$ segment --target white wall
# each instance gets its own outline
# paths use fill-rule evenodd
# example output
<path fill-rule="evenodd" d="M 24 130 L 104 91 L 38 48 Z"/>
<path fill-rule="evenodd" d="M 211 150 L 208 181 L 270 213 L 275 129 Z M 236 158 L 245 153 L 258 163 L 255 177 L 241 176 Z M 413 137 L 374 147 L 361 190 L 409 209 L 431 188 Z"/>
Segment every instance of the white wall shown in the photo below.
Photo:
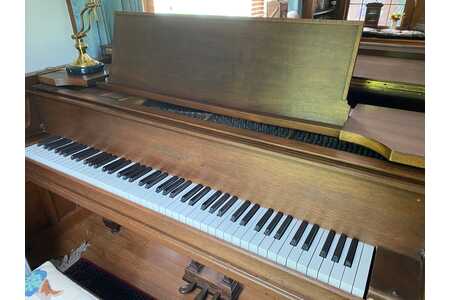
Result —
<path fill-rule="evenodd" d="M 72 33 L 69 17 L 67 10 L 66 4 L 64 0 L 26 0 L 26 14 L 25 35 L 26 39 L 25 43 L 26 47 L 26 72 L 41 70 L 47 67 L 51 67 L 66 64 L 72 62 L 76 57 L 76 52 L 73 41 L 70 37 Z"/>

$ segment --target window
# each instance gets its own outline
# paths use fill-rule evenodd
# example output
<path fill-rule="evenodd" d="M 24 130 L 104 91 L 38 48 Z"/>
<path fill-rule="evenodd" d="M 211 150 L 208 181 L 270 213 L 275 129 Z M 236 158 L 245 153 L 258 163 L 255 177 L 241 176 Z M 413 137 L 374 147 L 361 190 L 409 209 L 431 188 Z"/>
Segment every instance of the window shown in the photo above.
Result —
<path fill-rule="evenodd" d="M 228 0 L 226 1 L 220 0 L 153 0 L 154 13 L 166 13 L 185 14 L 208 15 L 237 16 L 252 16 L 252 5 L 255 0 Z"/>
<path fill-rule="evenodd" d="M 372 0 L 350 0 L 348 10 L 347 16 L 347 20 L 364 20 L 366 11 L 366 4 L 369 3 L 376 2 L 383 3 L 383 7 L 381 8 L 381 12 L 378 25 L 382 27 L 385 26 L 389 27 L 392 23 L 390 16 L 394 13 L 404 13 L 405 7 L 407 0 L 380 0 L 376 1 Z"/>

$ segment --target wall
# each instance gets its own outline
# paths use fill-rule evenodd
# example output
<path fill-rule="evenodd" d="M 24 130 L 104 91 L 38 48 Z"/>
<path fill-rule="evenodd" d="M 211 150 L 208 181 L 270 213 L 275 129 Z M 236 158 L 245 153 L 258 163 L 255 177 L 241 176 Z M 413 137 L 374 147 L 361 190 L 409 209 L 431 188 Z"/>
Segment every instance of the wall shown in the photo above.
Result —
<path fill-rule="evenodd" d="M 25 23 L 26 39 L 25 43 L 26 47 L 26 68 L 25 72 L 30 72 L 43 69 L 47 67 L 55 66 L 65 64 L 74 60 L 76 52 L 73 46 L 73 42 L 70 36 L 72 32 L 65 1 L 61 0 L 26 0 L 26 16 Z"/>

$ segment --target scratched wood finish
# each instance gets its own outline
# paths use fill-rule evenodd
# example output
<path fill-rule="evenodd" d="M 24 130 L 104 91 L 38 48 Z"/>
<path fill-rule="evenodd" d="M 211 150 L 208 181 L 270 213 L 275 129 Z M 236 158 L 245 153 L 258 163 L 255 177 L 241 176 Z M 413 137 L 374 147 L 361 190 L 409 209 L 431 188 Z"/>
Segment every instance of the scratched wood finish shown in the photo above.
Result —
<path fill-rule="evenodd" d="M 299 218 L 315 222 L 326 228 L 332 228 L 371 243 L 412 256 L 424 247 L 424 184 L 414 184 L 348 168 L 344 168 L 312 161 L 285 153 L 278 153 L 249 144 L 204 134 L 200 135 L 196 132 L 158 122 L 152 122 L 151 118 L 141 118 L 129 115 L 115 115 L 113 108 L 102 112 L 95 110 L 92 104 L 84 106 L 62 101 L 42 98 L 35 99 L 49 133 L 63 135 L 111 152 L 126 156 L 130 158 L 213 187 L 279 210 L 289 213 Z"/>
<path fill-rule="evenodd" d="M 362 29 L 362 22 L 326 20 L 319 21 L 307 20 L 203 16 L 159 15 L 140 13 L 119 12 L 115 16 L 114 59 L 111 68 L 110 83 L 185 99 L 193 103 L 200 103 L 227 107 L 235 110 L 273 115 L 281 119 L 304 120 L 319 122 L 342 127 L 349 109 L 346 99 Z"/>
<path fill-rule="evenodd" d="M 109 193 L 39 164 L 26 160 L 26 175 L 29 180 L 85 208 L 124 226 L 149 238 L 158 240 L 162 245 L 166 246 L 240 282 L 244 285 L 259 289 L 263 288 L 269 297 L 277 299 L 347 299 L 354 300 L 359 299 L 333 287 L 329 286 L 286 268 L 280 266 L 208 235 L 202 232 L 138 205 L 129 202 Z"/>

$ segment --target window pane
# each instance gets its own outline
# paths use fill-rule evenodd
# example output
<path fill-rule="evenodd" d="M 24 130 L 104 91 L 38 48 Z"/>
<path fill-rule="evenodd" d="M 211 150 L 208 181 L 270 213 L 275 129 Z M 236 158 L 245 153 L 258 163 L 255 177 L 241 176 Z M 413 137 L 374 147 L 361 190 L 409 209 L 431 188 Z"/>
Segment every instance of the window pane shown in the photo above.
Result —
<path fill-rule="evenodd" d="M 358 4 L 359 5 L 350 5 L 349 8 L 348 13 L 347 20 L 364 20 L 365 12 L 366 7 L 362 8 L 362 6 Z"/>
<path fill-rule="evenodd" d="M 185 14 L 208 15 L 240 16 L 251 16 L 251 0 L 229 0 L 225 1 L 221 0 L 207 0 L 209 1 L 201 0 L 154 0 L 155 13 L 164 13 Z"/>
<path fill-rule="evenodd" d="M 364 3 L 362 2 L 367 0 L 365 0 L 350 0 L 350 4 L 359 4 Z"/>
<path fill-rule="evenodd" d="M 404 9 L 404 5 L 392 5 L 390 9 L 387 24 L 387 26 L 391 26 L 392 23 L 392 19 L 389 17 L 394 13 L 403 13 Z M 397 26 L 399 26 L 401 22 L 401 18 L 400 21 L 397 22 Z"/>

